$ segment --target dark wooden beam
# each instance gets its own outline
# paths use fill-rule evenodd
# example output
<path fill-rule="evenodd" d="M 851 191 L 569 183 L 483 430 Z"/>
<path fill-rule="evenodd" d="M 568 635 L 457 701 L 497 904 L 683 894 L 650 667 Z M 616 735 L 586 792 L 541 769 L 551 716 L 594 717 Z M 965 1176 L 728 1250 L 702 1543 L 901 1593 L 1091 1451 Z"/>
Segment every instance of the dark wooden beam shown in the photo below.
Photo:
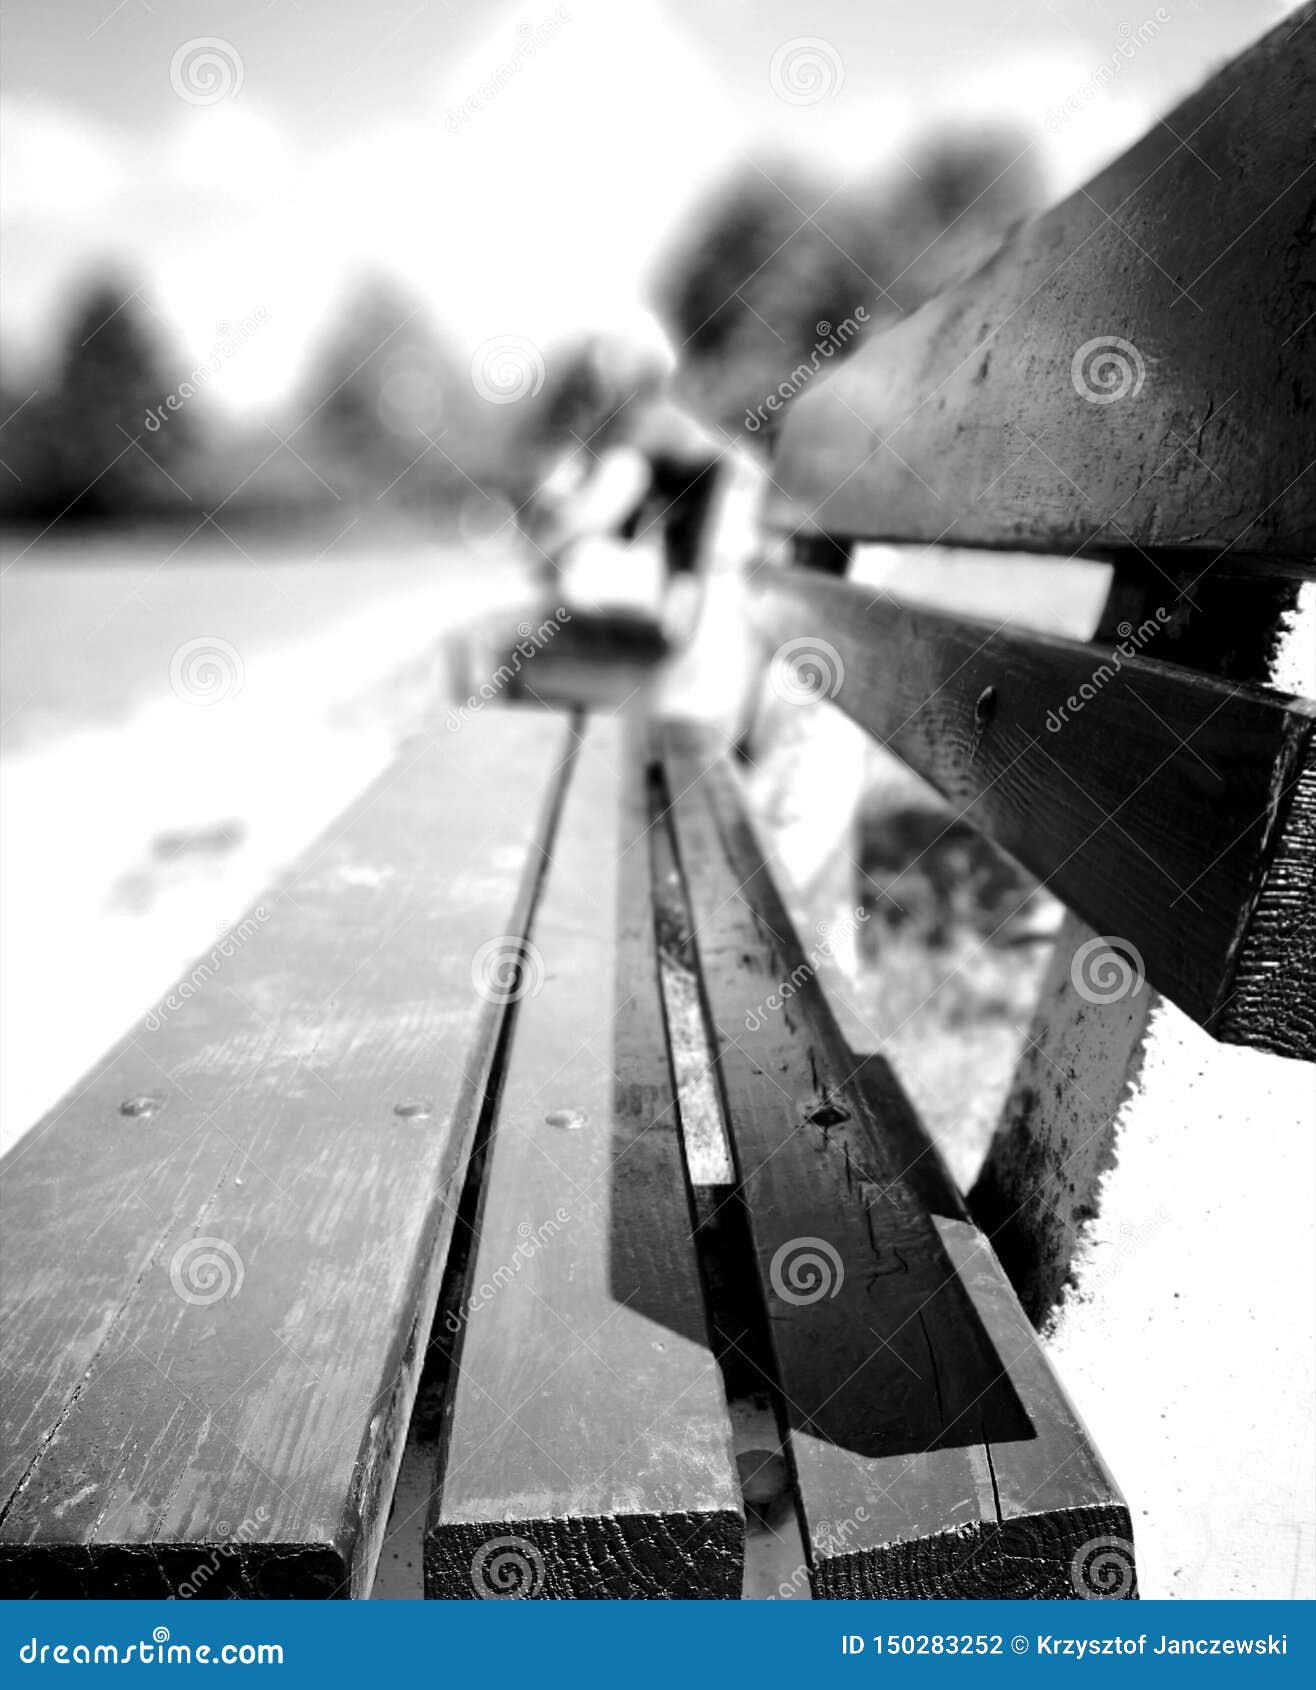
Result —
<path fill-rule="evenodd" d="M 1316 245 L 1311 236 L 1316 196 L 1316 13 L 1309 3 L 1210 80 L 1093 181 L 1020 230 L 986 266 L 868 344 L 789 407 L 775 463 L 776 524 L 847 536 L 1051 551 L 1162 545 L 1309 559 L 1316 557 Z"/>
<path fill-rule="evenodd" d="M 617 720 L 597 719 L 581 748 L 533 938 L 541 988 L 519 1004 L 487 1170 L 455 1391 L 450 1399 L 436 1502 L 427 1532 L 426 1591 L 430 1597 L 723 1598 L 740 1596 L 743 1520 L 722 1383 L 710 1346 L 693 1240 L 693 1223 L 664 1039 L 653 922 L 643 760 L 626 746 Z"/>
<path fill-rule="evenodd" d="M 4 1480 L 0 1551 L 7 1595 L 49 1597 L 343 1597 L 368 1595 L 435 1305 L 457 1197 L 571 739 L 561 717 L 493 710 L 411 746 L 232 932 L 0 1165 Z"/>
<path fill-rule="evenodd" d="M 1114 989 L 1117 975 L 1131 967 L 1220 1038 L 1297 1056 L 1316 1056 L 1310 997 L 1303 984 L 1312 980 L 1312 754 L 1316 704 L 1221 680 L 1137 655 L 1156 628 L 1155 613 L 1112 649 L 920 610 L 853 585 L 765 569 L 750 586 L 750 614 L 767 643 L 790 648 L 846 712 L 958 805 L 966 817 L 1042 880 L 1098 933 L 1124 943 L 1091 962 L 1094 992 Z"/>
<path fill-rule="evenodd" d="M 1131 1530 L 1125 1505 L 1051 1372 L 989 1248 L 967 1219 L 887 1065 L 854 1058 L 844 1045 L 747 823 L 731 768 L 693 732 L 671 728 L 664 741 L 673 818 L 728 1122 L 767 1315 L 816 1596 L 1074 1598 L 1074 1558 L 1097 1540 L 1118 1540 L 1132 1581 Z"/>

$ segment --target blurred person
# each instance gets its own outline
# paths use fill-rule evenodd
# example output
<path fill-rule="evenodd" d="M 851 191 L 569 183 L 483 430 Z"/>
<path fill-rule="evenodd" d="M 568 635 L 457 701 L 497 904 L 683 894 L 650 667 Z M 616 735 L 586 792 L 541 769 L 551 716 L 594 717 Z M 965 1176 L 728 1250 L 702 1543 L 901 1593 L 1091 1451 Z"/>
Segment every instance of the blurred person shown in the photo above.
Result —
<path fill-rule="evenodd" d="M 558 370 L 517 445 L 525 492 L 521 506 L 521 527 L 535 554 L 538 575 L 549 593 L 571 588 L 572 575 L 588 578 L 599 601 L 635 600 L 642 570 L 636 546 L 654 535 L 660 540 L 661 576 L 657 614 L 679 639 L 688 638 L 698 611 L 700 555 L 717 491 L 722 453 L 719 443 L 665 392 L 668 359 L 656 348 L 622 336 L 596 334 L 556 361 Z"/>

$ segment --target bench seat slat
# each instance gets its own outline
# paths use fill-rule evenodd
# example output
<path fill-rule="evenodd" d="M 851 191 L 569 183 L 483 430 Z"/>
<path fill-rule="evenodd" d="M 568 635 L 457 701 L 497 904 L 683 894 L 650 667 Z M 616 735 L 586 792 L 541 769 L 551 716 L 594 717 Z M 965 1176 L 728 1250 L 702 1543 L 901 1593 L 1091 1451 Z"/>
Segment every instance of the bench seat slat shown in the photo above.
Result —
<path fill-rule="evenodd" d="M 174 993 L 8 1156 L 1 1169 L 5 1480 L 0 1552 L 10 1595 L 165 1595 L 364 1596 L 373 1576 L 464 1167 L 504 1009 L 472 980 L 491 943 L 523 932 L 568 739 L 568 724 L 547 714 L 491 711 L 454 732 L 412 744 L 236 931 L 246 936 L 201 985 Z"/>
<path fill-rule="evenodd" d="M 883 333 L 790 405 L 774 467 L 777 523 L 841 536 L 1072 553 L 1087 548 L 1174 547 L 1291 559 L 1309 569 L 1316 554 L 1316 494 L 1309 373 L 1316 364 L 1316 248 L 1310 233 L 1316 178 L 1316 6 L 1308 5 L 1223 69 L 1100 175 L 1019 231 L 987 266 Z"/>
<path fill-rule="evenodd" d="M 710 1348 L 663 1027 L 653 922 L 643 765 L 615 719 L 591 723 L 572 774 L 553 862 L 532 934 L 538 986 L 519 1003 L 486 1171 L 456 1385 L 449 1398 L 438 1492 L 427 1535 L 426 1590 L 430 1597 L 711 1598 L 740 1596 L 743 1523 L 722 1381 Z"/>
<path fill-rule="evenodd" d="M 1132 967 L 1216 1036 L 1293 1056 L 1316 1057 L 1308 989 L 1313 980 L 1312 891 L 1310 765 L 1316 707 L 1307 701 L 1210 678 L 1176 666 L 1052 636 L 1028 635 L 871 596 L 862 586 L 783 570 L 762 571 L 750 588 L 751 616 L 768 644 L 816 652 L 842 709 L 964 810 L 964 815 L 1033 872 L 1100 934 L 1124 940 Z"/>
<path fill-rule="evenodd" d="M 818 1596 L 906 1598 L 988 1596 L 1071 1598 L 1073 1556 L 1084 1544 L 1104 1535 L 1130 1541 L 1128 1510 L 1053 1377 L 993 1255 L 956 1203 L 940 1218 L 927 1207 L 932 1154 L 890 1070 L 851 1056 L 835 1026 L 751 833 L 728 765 L 690 730 L 672 728 L 664 742 L 674 821 L 736 1162 L 754 1245 Z M 1032 1478 L 1000 1495 L 998 1470 Z M 906 1163 L 929 1161 L 907 1180 Z"/>

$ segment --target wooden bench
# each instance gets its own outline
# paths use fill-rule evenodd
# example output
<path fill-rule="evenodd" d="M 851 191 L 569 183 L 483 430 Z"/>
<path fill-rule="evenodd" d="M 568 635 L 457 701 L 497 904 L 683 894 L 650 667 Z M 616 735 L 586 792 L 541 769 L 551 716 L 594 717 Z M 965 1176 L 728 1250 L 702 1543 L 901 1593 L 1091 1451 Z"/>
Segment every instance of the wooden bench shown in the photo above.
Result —
<path fill-rule="evenodd" d="M 747 1357 L 772 1391 L 816 1596 L 1068 1598 L 1136 1594 L 1130 1513 L 1050 1365 L 1019 1298 L 884 1060 L 847 1047 L 765 862 L 724 747 L 697 729 L 493 706 L 430 728 L 268 896 L 210 976 L 181 983 L 3 1163 L 4 1459 L 0 1554 L 9 1595 L 347 1597 L 369 1594 L 426 1350 L 444 1355 L 443 1439 L 426 1536 L 426 1594 L 436 1598 L 732 1598 L 740 1593 L 746 1519 L 723 1380 Z M 1022 1224 L 1073 1152 L 1042 1097 L 1041 1064 L 1070 1073 L 1110 1029 L 1090 1023 L 1078 952 L 1145 977 L 1220 1038 L 1311 1056 L 1312 706 L 1265 689 L 1264 660 L 1316 532 L 1306 391 L 1315 303 L 1307 123 L 1247 124 L 1243 112 L 1311 110 L 1315 29 L 1283 37 L 1290 21 L 1083 192 L 1024 230 L 987 270 L 879 339 L 790 410 L 769 518 L 805 568 L 760 571 L 750 611 L 769 648 L 821 641 L 835 702 L 927 776 L 1072 907 L 1019 1084 L 1025 1089 L 975 1196 L 1033 1313 L 1056 1263 Z M 1040 637 L 883 601 L 838 577 L 862 537 L 1098 553 L 1118 560 L 1105 629 L 1136 649 Z M 735 1183 L 694 1189 L 683 1144 L 674 1001 L 664 991 L 660 946 L 676 942 L 688 957 Z M 1079 350 L 1113 332 L 1144 365 L 1136 423 L 1084 395 Z M 1128 1030 L 1151 992 L 1113 998 Z"/>
<path fill-rule="evenodd" d="M 884 1064 L 855 1061 L 842 1043 L 747 826 L 731 764 L 697 730 L 666 729 L 650 748 L 628 724 L 507 708 L 422 738 L 255 912 L 260 925 L 200 991 L 176 990 L 10 1157 L 4 1168 L 8 1496 L 0 1538 L 7 1588 L 18 1595 L 358 1596 L 368 1593 L 435 1307 L 458 1338 L 426 1553 L 426 1592 L 435 1597 L 737 1597 L 741 1591 L 744 1518 L 718 1353 L 712 1341 L 674 1094 L 653 918 L 655 862 L 679 863 L 736 1161 L 750 1235 L 745 1264 L 768 1316 L 782 1415 L 819 1594 L 1072 1594 L 1072 1560 L 1086 1543 L 1129 1540 L 1128 1517 L 1009 1290 Z M 745 1018 L 792 980 L 791 1013 Z"/>

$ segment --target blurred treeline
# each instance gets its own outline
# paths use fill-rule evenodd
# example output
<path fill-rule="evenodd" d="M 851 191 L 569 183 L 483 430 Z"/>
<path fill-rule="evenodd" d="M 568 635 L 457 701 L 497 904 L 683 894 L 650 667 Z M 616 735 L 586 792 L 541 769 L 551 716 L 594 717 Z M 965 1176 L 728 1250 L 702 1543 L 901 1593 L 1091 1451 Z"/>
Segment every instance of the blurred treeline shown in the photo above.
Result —
<path fill-rule="evenodd" d="M 981 125 L 934 133 L 874 175 L 843 179 L 796 159 L 760 160 L 738 170 L 695 210 L 676 238 L 654 286 L 657 308 L 682 355 L 681 390 L 690 404 L 726 430 L 751 433 L 766 445 L 785 411 L 763 401 L 782 388 L 801 390 L 791 373 L 817 363 L 820 372 L 858 348 L 845 325 L 860 323 L 864 338 L 882 330 L 985 262 L 1015 225 L 1043 207 L 1045 184 L 1037 149 L 1011 127 L 985 129 Z"/>
<path fill-rule="evenodd" d="M 309 520 L 351 512 L 404 512 L 445 524 L 474 500 L 524 493 L 524 466 L 514 463 L 523 406 L 535 406 L 534 390 L 513 404 L 493 403 L 418 300 L 377 277 L 358 285 L 325 333 L 296 394 L 268 415 L 231 417 L 206 392 L 207 382 L 264 327 L 259 317 L 217 326 L 215 347 L 194 366 L 168 341 L 145 293 L 123 277 L 90 277 L 74 298 L 49 365 L 0 376 L 0 520 L 40 524 L 127 519 Z M 679 357 L 678 392 L 693 409 L 725 433 L 766 450 L 787 404 L 818 373 L 991 255 L 1010 226 L 1040 207 L 1043 186 L 1033 149 L 1015 133 L 975 130 L 933 137 L 877 176 L 849 180 L 795 159 L 740 164 L 670 235 L 652 283 L 652 304 Z M 554 363 L 566 350 L 539 348 L 553 390 Z"/>
<path fill-rule="evenodd" d="M 195 365 L 169 343 L 143 292 L 119 277 L 91 277 L 75 295 L 51 362 L 17 379 L 6 364 L 0 444 L 0 517 L 26 523 L 199 518 L 209 512 L 224 522 L 308 519 L 353 508 L 404 509 L 439 518 L 453 511 L 464 489 L 488 477 L 493 446 L 483 407 L 464 370 L 416 301 L 382 279 L 360 284 L 325 336 L 297 393 L 275 412 L 236 420 L 215 403 L 206 386 L 265 326 L 261 315 L 217 327 L 215 344 Z"/>

